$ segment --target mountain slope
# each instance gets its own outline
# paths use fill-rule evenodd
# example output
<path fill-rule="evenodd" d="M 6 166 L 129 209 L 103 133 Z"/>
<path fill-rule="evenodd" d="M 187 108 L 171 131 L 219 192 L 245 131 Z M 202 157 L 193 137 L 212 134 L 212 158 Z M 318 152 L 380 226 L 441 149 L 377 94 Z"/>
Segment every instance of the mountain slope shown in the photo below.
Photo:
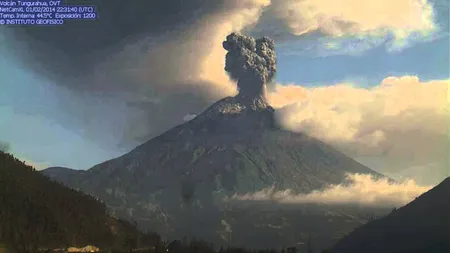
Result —
<path fill-rule="evenodd" d="M 117 220 L 107 215 L 105 205 L 90 196 L 65 187 L 58 183 L 53 182 L 30 167 L 8 154 L 0 152 L 0 242 L 5 242 L 10 247 L 19 252 L 32 252 L 39 247 L 47 247 L 52 248 L 70 246 L 84 246 L 89 244 L 111 247 L 111 243 L 128 233 L 136 233 L 135 229 L 122 221 Z"/>
<path fill-rule="evenodd" d="M 410 253 L 419 252 L 423 253 L 428 252 L 439 253 L 450 252 L 450 178 L 446 178 L 443 182 L 405 206 L 393 212 L 388 216 L 372 222 L 357 229 L 339 242 L 332 251 L 334 253 L 351 253 L 355 252 L 376 253 L 382 252 L 387 253 Z"/>
<path fill-rule="evenodd" d="M 180 185 L 182 177 L 188 179 L 199 185 L 207 185 L 211 192 L 216 190 L 231 193 L 245 193 L 259 190 L 274 185 L 278 189 L 291 189 L 297 192 L 309 192 L 331 184 L 343 183 L 346 173 L 359 173 L 380 175 L 318 140 L 305 135 L 281 130 L 275 124 L 273 109 L 269 106 L 257 110 L 247 107 L 235 98 L 225 98 L 191 121 L 178 126 L 147 142 L 121 157 L 97 165 L 85 172 L 80 170 L 76 176 L 73 171 L 49 169 L 42 172 L 50 177 L 63 182 L 70 178 L 69 186 L 73 187 L 92 190 L 97 192 L 123 185 L 128 187 L 127 191 L 151 190 L 155 191 L 170 184 Z M 238 113 L 231 112 L 231 108 L 240 108 Z M 83 178 L 82 182 L 74 183 L 78 178 Z M 226 110 L 220 107 L 225 104 Z"/>
<path fill-rule="evenodd" d="M 381 177 L 381 175 L 360 164 L 322 142 L 306 135 L 285 131 L 277 127 L 273 109 L 263 101 L 248 101 L 238 96 L 223 99 L 192 120 L 176 127 L 145 143 L 123 156 L 97 165 L 87 171 L 67 177 L 66 170 L 61 170 L 59 174 L 54 171 L 44 171 L 43 173 L 76 189 L 80 189 L 102 199 L 117 216 L 136 219 L 142 226 L 155 228 L 162 233 L 179 230 L 180 224 L 188 205 L 209 215 L 205 226 L 215 227 L 221 220 L 216 212 L 220 209 L 217 205 L 223 197 L 238 193 L 242 194 L 256 191 L 273 186 L 277 189 L 291 189 L 296 192 L 309 192 L 330 185 L 345 182 L 346 173 L 357 173 L 370 174 Z"/>
<path fill-rule="evenodd" d="M 241 194 L 258 191 L 270 187 L 280 190 L 290 189 L 298 193 L 305 193 L 320 189 L 332 184 L 345 183 L 347 173 L 371 174 L 377 177 L 382 176 L 322 142 L 304 134 L 293 133 L 282 129 L 277 125 L 275 111 L 268 103 L 265 96 L 266 85 L 273 77 L 276 71 L 276 59 L 273 41 L 267 38 L 256 39 L 232 33 L 222 45 L 227 51 L 225 69 L 236 82 L 240 93 L 234 97 L 226 97 L 216 102 L 192 120 L 169 130 L 161 135 L 148 141 L 123 156 L 101 163 L 86 171 L 68 175 L 68 170 L 44 171 L 43 173 L 73 188 L 82 190 L 102 199 L 113 213 L 120 217 L 136 219 L 142 227 L 156 228 L 159 233 L 176 237 L 191 235 L 214 242 L 224 224 L 238 218 L 226 216 L 223 198 L 236 193 Z"/>
<path fill-rule="evenodd" d="M 73 178 L 73 177 L 77 177 L 78 175 L 83 173 L 83 171 L 75 170 L 70 168 L 64 167 L 50 167 L 46 169 L 45 170 L 45 175 L 46 175 L 51 178 L 58 177 L 58 182 L 59 182 L 65 185 L 69 183 Z"/>

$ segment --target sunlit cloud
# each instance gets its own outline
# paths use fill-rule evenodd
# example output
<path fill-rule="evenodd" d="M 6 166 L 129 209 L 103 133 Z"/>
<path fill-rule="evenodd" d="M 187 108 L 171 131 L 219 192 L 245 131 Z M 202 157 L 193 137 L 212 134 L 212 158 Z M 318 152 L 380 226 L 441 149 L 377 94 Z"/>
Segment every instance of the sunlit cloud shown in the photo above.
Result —
<path fill-rule="evenodd" d="M 435 80 L 423 82 L 416 76 L 386 77 L 380 84 L 371 88 L 359 88 L 351 83 L 344 83 L 321 87 L 307 88 L 296 85 L 277 85 L 275 89 L 268 97 L 272 105 L 277 108 L 277 115 L 280 123 L 286 128 L 295 132 L 304 132 L 331 144 L 352 157 L 375 157 L 383 160 L 383 167 L 398 171 L 407 169 L 413 166 L 422 166 L 426 164 L 440 164 L 442 176 L 445 176 L 445 171 L 449 149 L 449 145 L 447 137 L 449 126 L 449 112 L 447 96 L 450 80 Z"/>
<path fill-rule="evenodd" d="M 295 36 L 304 36 L 311 33 L 322 33 L 325 37 L 317 41 L 311 49 L 319 55 L 347 54 L 356 55 L 373 48 L 385 45 L 389 51 L 397 51 L 408 47 L 417 42 L 429 41 L 436 38 L 440 28 L 435 19 L 435 10 L 431 2 L 427 0 L 400 0 L 393 2 L 389 0 L 374 1 L 370 0 L 342 0 L 338 1 L 316 0 L 273 0 L 261 20 L 272 20 L 264 23 L 273 23 L 277 19 L 282 23 L 289 33 Z M 258 33 L 279 37 L 281 25 L 258 27 Z M 295 48 L 290 50 L 295 53 Z"/>
<path fill-rule="evenodd" d="M 291 190 L 279 191 L 273 189 L 266 189 L 258 192 L 241 195 L 235 195 L 228 199 L 229 200 L 252 202 L 260 202 L 269 201 L 273 204 L 277 204 L 292 205 L 301 204 L 350 205 L 370 206 L 381 207 L 398 207 L 406 204 L 430 189 L 431 187 L 418 186 L 412 179 L 401 183 L 393 183 L 386 179 L 374 179 L 371 175 L 355 174 L 349 174 L 348 177 L 350 184 L 331 185 L 322 190 L 317 190 L 307 194 L 294 194 Z"/>

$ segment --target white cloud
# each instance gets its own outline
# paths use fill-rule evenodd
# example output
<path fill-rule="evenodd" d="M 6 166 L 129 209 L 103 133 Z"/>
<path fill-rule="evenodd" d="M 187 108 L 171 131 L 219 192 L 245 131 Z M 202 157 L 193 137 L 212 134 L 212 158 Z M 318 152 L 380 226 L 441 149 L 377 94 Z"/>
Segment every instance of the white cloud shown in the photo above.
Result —
<path fill-rule="evenodd" d="M 317 41 L 312 49 L 320 55 L 339 54 L 357 54 L 385 43 L 389 51 L 397 51 L 407 47 L 416 42 L 433 39 L 439 28 L 435 21 L 435 11 L 429 0 L 398 0 L 394 1 L 388 0 L 340 0 L 336 1 L 322 0 L 273 0 L 261 20 L 274 25 L 276 17 L 292 35 L 301 36 L 315 32 L 319 32 L 327 36 L 326 39 Z M 273 26 L 265 25 L 258 28 L 258 33 L 276 37 L 280 35 L 281 24 Z"/>
<path fill-rule="evenodd" d="M 414 181 L 410 180 L 399 183 L 391 183 L 386 179 L 376 180 L 369 175 L 355 174 L 349 174 L 348 179 L 352 182 L 348 185 L 332 185 L 322 190 L 317 190 L 307 194 L 294 194 L 291 190 L 279 191 L 275 191 L 272 189 L 267 189 L 254 193 L 250 193 L 242 195 L 234 195 L 231 200 L 260 202 L 261 201 L 269 201 L 272 203 L 289 205 L 298 204 L 325 204 L 329 205 L 342 204 L 346 204 L 366 206 L 387 207 L 398 207 L 406 204 L 430 189 L 431 187 L 418 186 Z"/>
<path fill-rule="evenodd" d="M 425 0 L 396 0 L 398 1 L 382 0 L 375 1 L 369 0 L 342 0 L 338 1 L 318 0 L 272 0 L 273 14 L 285 21 L 291 32 L 297 35 L 304 34 L 315 30 L 319 30 L 327 34 L 338 36 L 343 35 L 351 35 L 365 33 L 369 33 L 376 34 L 383 33 L 387 30 L 394 32 L 397 37 L 402 38 L 414 32 L 428 33 L 436 28 L 433 19 L 433 8 L 429 1 Z"/>
<path fill-rule="evenodd" d="M 382 165 L 378 166 L 380 171 L 396 172 L 414 166 L 423 166 L 431 163 L 440 165 L 442 177 L 446 175 L 445 171 L 449 149 L 447 135 L 449 128 L 449 107 L 447 96 L 450 80 L 437 80 L 422 82 L 416 76 L 386 77 L 379 85 L 372 88 L 356 88 L 350 83 L 323 87 L 309 88 L 293 85 L 277 85 L 275 91 L 269 94 L 269 100 L 274 107 L 278 108 L 277 115 L 282 125 L 291 131 L 307 133 L 335 146 L 342 151 L 355 158 L 373 157 L 383 161 Z"/>

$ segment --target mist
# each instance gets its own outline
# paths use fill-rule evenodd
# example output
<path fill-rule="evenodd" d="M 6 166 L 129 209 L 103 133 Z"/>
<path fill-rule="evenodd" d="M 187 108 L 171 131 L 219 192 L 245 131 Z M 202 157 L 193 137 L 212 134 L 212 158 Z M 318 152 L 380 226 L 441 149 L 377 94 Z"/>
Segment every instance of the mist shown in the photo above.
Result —
<path fill-rule="evenodd" d="M 450 126 L 447 98 L 447 91 L 450 84 L 450 80 L 438 80 L 422 81 L 416 76 L 403 76 L 399 77 L 386 77 L 381 83 L 370 88 L 359 88 L 357 83 L 340 83 L 322 87 L 306 88 L 299 85 L 278 85 L 275 91 L 269 94 L 269 101 L 277 110 L 277 116 L 281 125 L 294 132 L 303 132 L 320 139 L 361 162 L 382 173 L 402 174 L 413 178 L 420 184 L 425 185 L 436 184 L 445 177 L 450 176 L 447 167 L 449 148 L 447 133 Z M 414 168 L 417 173 L 409 174 L 404 172 Z"/>
<path fill-rule="evenodd" d="M 276 205 L 281 207 L 284 205 L 290 208 L 296 205 L 309 204 L 332 205 L 353 205 L 364 207 L 397 208 L 405 205 L 433 187 L 431 186 L 420 186 L 416 184 L 414 180 L 408 180 L 398 183 L 391 183 L 388 178 L 380 179 L 374 179 L 371 175 L 355 174 L 349 174 L 347 177 L 349 184 L 330 185 L 324 189 L 311 192 L 307 194 L 295 194 L 290 190 L 280 191 L 276 191 L 272 188 L 253 193 L 249 193 L 242 195 L 235 195 L 226 200 L 249 203 L 265 202 L 271 205 Z"/>

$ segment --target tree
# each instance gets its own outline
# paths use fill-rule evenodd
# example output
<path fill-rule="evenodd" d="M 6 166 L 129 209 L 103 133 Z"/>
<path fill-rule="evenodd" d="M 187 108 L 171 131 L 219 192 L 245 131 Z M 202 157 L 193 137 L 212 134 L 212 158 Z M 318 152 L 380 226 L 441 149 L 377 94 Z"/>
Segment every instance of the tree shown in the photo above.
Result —
<path fill-rule="evenodd" d="M 113 218 L 107 215 L 105 205 L 92 196 L 66 187 L 59 183 L 53 181 L 9 154 L 0 151 L 0 242 L 7 242 L 11 250 L 18 252 L 36 252 L 38 248 L 59 248 L 63 247 L 92 245 L 108 247 L 114 242 L 128 234 L 135 242 L 139 235 L 137 229 L 128 223 Z M 117 246 L 122 247 L 124 243 L 122 238 Z M 128 244 L 136 245 L 128 239 Z M 114 234 L 112 231 L 114 226 Z"/>
<path fill-rule="evenodd" d="M 5 152 L 5 153 L 9 151 L 10 147 L 10 144 L 9 143 L 0 141 L 0 152 Z"/>

